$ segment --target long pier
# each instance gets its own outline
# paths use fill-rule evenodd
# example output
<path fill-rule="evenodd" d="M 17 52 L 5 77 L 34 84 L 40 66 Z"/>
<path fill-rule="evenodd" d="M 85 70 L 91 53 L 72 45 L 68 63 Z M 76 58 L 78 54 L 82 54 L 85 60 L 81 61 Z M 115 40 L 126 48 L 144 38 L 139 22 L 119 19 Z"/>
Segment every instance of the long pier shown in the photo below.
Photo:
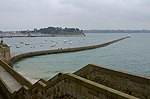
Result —
<path fill-rule="evenodd" d="M 72 48 L 58 49 L 51 50 L 37 51 L 25 53 L 11 54 L 11 60 L 12 64 L 17 61 L 23 58 L 32 57 L 33 56 L 44 55 L 48 54 L 61 53 L 71 52 L 80 51 L 93 49 L 102 47 L 107 46 L 113 43 L 123 40 L 127 38 L 129 38 L 129 36 L 128 36 L 126 37 L 125 37 L 115 40 L 101 44 L 89 46 L 81 47 Z"/>

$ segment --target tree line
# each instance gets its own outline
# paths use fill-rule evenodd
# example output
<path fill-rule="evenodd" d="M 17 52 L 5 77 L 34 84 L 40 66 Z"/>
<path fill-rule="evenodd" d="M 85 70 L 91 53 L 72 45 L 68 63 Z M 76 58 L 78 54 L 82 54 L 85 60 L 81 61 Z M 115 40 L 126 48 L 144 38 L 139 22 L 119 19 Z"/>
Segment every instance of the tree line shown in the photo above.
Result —
<path fill-rule="evenodd" d="M 35 28 L 33 31 L 30 31 L 32 33 L 36 33 L 49 34 L 63 35 L 70 34 L 68 35 L 73 34 L 77 34 L 75 35 L 80 34 L 85 34 L 82 32 L 84 31 L 77 28 L 67 28 L 67 27 L 64 29 L 63 29 L 60 27 L 46 27 L 48 28 L 43 28 L 39 29 L 39 30 Z M 21 31 L 21 33 L 27 33 L 28 31 Z"/>

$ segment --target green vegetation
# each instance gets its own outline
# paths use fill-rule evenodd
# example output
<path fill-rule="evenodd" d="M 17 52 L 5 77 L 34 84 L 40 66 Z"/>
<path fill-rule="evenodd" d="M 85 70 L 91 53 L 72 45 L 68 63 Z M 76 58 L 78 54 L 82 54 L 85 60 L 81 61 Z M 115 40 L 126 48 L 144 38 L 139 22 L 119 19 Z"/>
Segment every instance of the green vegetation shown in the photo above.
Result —
<path fill-rule="evenodd" d="M 150 33 L 150 30 L 146 30 L 145 29 L 141 30 L 84 30 L 84 33 Z"/>
<path fill-rule="evenodd" d="M 47 28 L 42 28 L 38 30 L 39 29 L 34 29 L 34 30 L 30 32 L 32 33 L 36 33 L 49 34 L 62 35 L 84 35 L 83 31 L 78 29 L 79 28 L 67 28 L 67 27 L 64 29 L 63 29 L 60 27 L 55 27 L 57 28 L 53 27 L 49 27 Z M 28 31 L 21 31 L 21 33 L 25 33 Z"/>

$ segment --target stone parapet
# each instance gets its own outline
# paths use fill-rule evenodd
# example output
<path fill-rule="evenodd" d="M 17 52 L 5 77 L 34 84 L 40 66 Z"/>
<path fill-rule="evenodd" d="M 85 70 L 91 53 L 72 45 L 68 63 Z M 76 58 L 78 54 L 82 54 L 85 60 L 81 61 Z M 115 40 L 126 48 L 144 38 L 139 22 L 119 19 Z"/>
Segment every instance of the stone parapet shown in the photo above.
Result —
<path fill-rule="evenodd" d="M 98 83 L 109 87 L 122 92 L 139 98 L 144 99 L 150 99 L 150 77 L 138 75 L 138 74 L 131 73 L 123 71 L 110 68 L 98 65 L 92 64 L 90 64 L 75 72 L 74 74 L 82 77 L 87 79 Z"/>
<path fill-rule="evenodd" d="M 73 74 L 67 73 L 60 73 L 51 79 L 47 81 L 48 80 L 41 79 L 34 84 L 30 86 L 29 87 L 26 83 L 23 84 L 24 81 L 25 83 L 26 82 L 26 79 L 22 80 L 22 83 L 23 85 L 22 86 L 18 91 L 12 92 L 9 89 L 5 83 L 1 78 L 0 81 L 0 87 L 2 92 L 5 93 L 6 97 L 10 99 L 38 99 L 36 98 L 43 99 L 65 99 L 89 99 L 109 99 L 137 99 L 136 97 L 132 96 L 116 90 L 100 84 L 94 82 L 81 77 Z M 20 75 L 16 73 L 15 75 Z M 21 78 L 17 78 L 15 79 L 19 79 Z M 4 66 L 7 67 L 8 65 Z M 3 65 L 3 60 L 2 63 Z"/>
<path fill-rule="evenodd" d="M 10 74 L 22 85 L 26 85 L 27 87 L 31 87 L 32 85 L 33 84 L 29 81 L 27 79 L 17 72 L 15 70 L 2 60 L 0 60 L 0 64 L 8 73 L 9 71 L 9 75 Z"/>

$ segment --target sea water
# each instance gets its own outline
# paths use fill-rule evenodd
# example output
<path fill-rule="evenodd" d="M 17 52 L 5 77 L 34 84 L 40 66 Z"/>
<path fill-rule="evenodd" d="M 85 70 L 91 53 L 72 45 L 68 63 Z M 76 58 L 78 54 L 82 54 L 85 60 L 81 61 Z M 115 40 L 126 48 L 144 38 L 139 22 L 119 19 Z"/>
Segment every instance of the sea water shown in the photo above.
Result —
<path fill-rule="evenodd" d="M 63 53 L 44 55 L 21 59 L 21 60 L 13 64 L 13 68 L 24 76 L 31 81 L 34 82 L 40 79 L 40 78 L 49 79 L 60 72 L 68 73 L 72 73 L 87 65 L 88 64 L 96 64 L 116 69 L 125 71 L 142 75 L 150 77 L 150 43 L 149 45 L 150 39 L 150 34 L 146 33 L 132 33 L 130 38 L 111 44 L 107 46 L 95 49 L 88 50 L 75 52 Z M 4 42 L 10 45 L 11 45 L 11 53 L 24 53 L 33 51 L 46 50 L 62 48 L 69 48 L 85 46 L 100 44 L 114 40 L 124 37 L 125 37 L 129 34 L 123 33 L 89 33 L 84 37 L 46 37 L 24 38 L 4 38 Z M 50 47 L 51 44 L 57 42 L 56 46 L 54 47 Z M 16 44 L 17 42 L 17 45 L 21 46 L 21 48 L 16 48 Z M 25 45 L 25 43 L 29 43 L 28 42 L 32 43 L 29 45 Z M 44 42 L 43 46 L 40 46 L 41 42 Z M 21 44 L 20 41 L 24 41 L 24 44 Z M 35 48 L 30 48 L 30 46 L 35 46 Z M 64 43 L 64 41 L 65 40 L 68 42 Z M 71 40 L 72 44 L 69 44 Z"/>

